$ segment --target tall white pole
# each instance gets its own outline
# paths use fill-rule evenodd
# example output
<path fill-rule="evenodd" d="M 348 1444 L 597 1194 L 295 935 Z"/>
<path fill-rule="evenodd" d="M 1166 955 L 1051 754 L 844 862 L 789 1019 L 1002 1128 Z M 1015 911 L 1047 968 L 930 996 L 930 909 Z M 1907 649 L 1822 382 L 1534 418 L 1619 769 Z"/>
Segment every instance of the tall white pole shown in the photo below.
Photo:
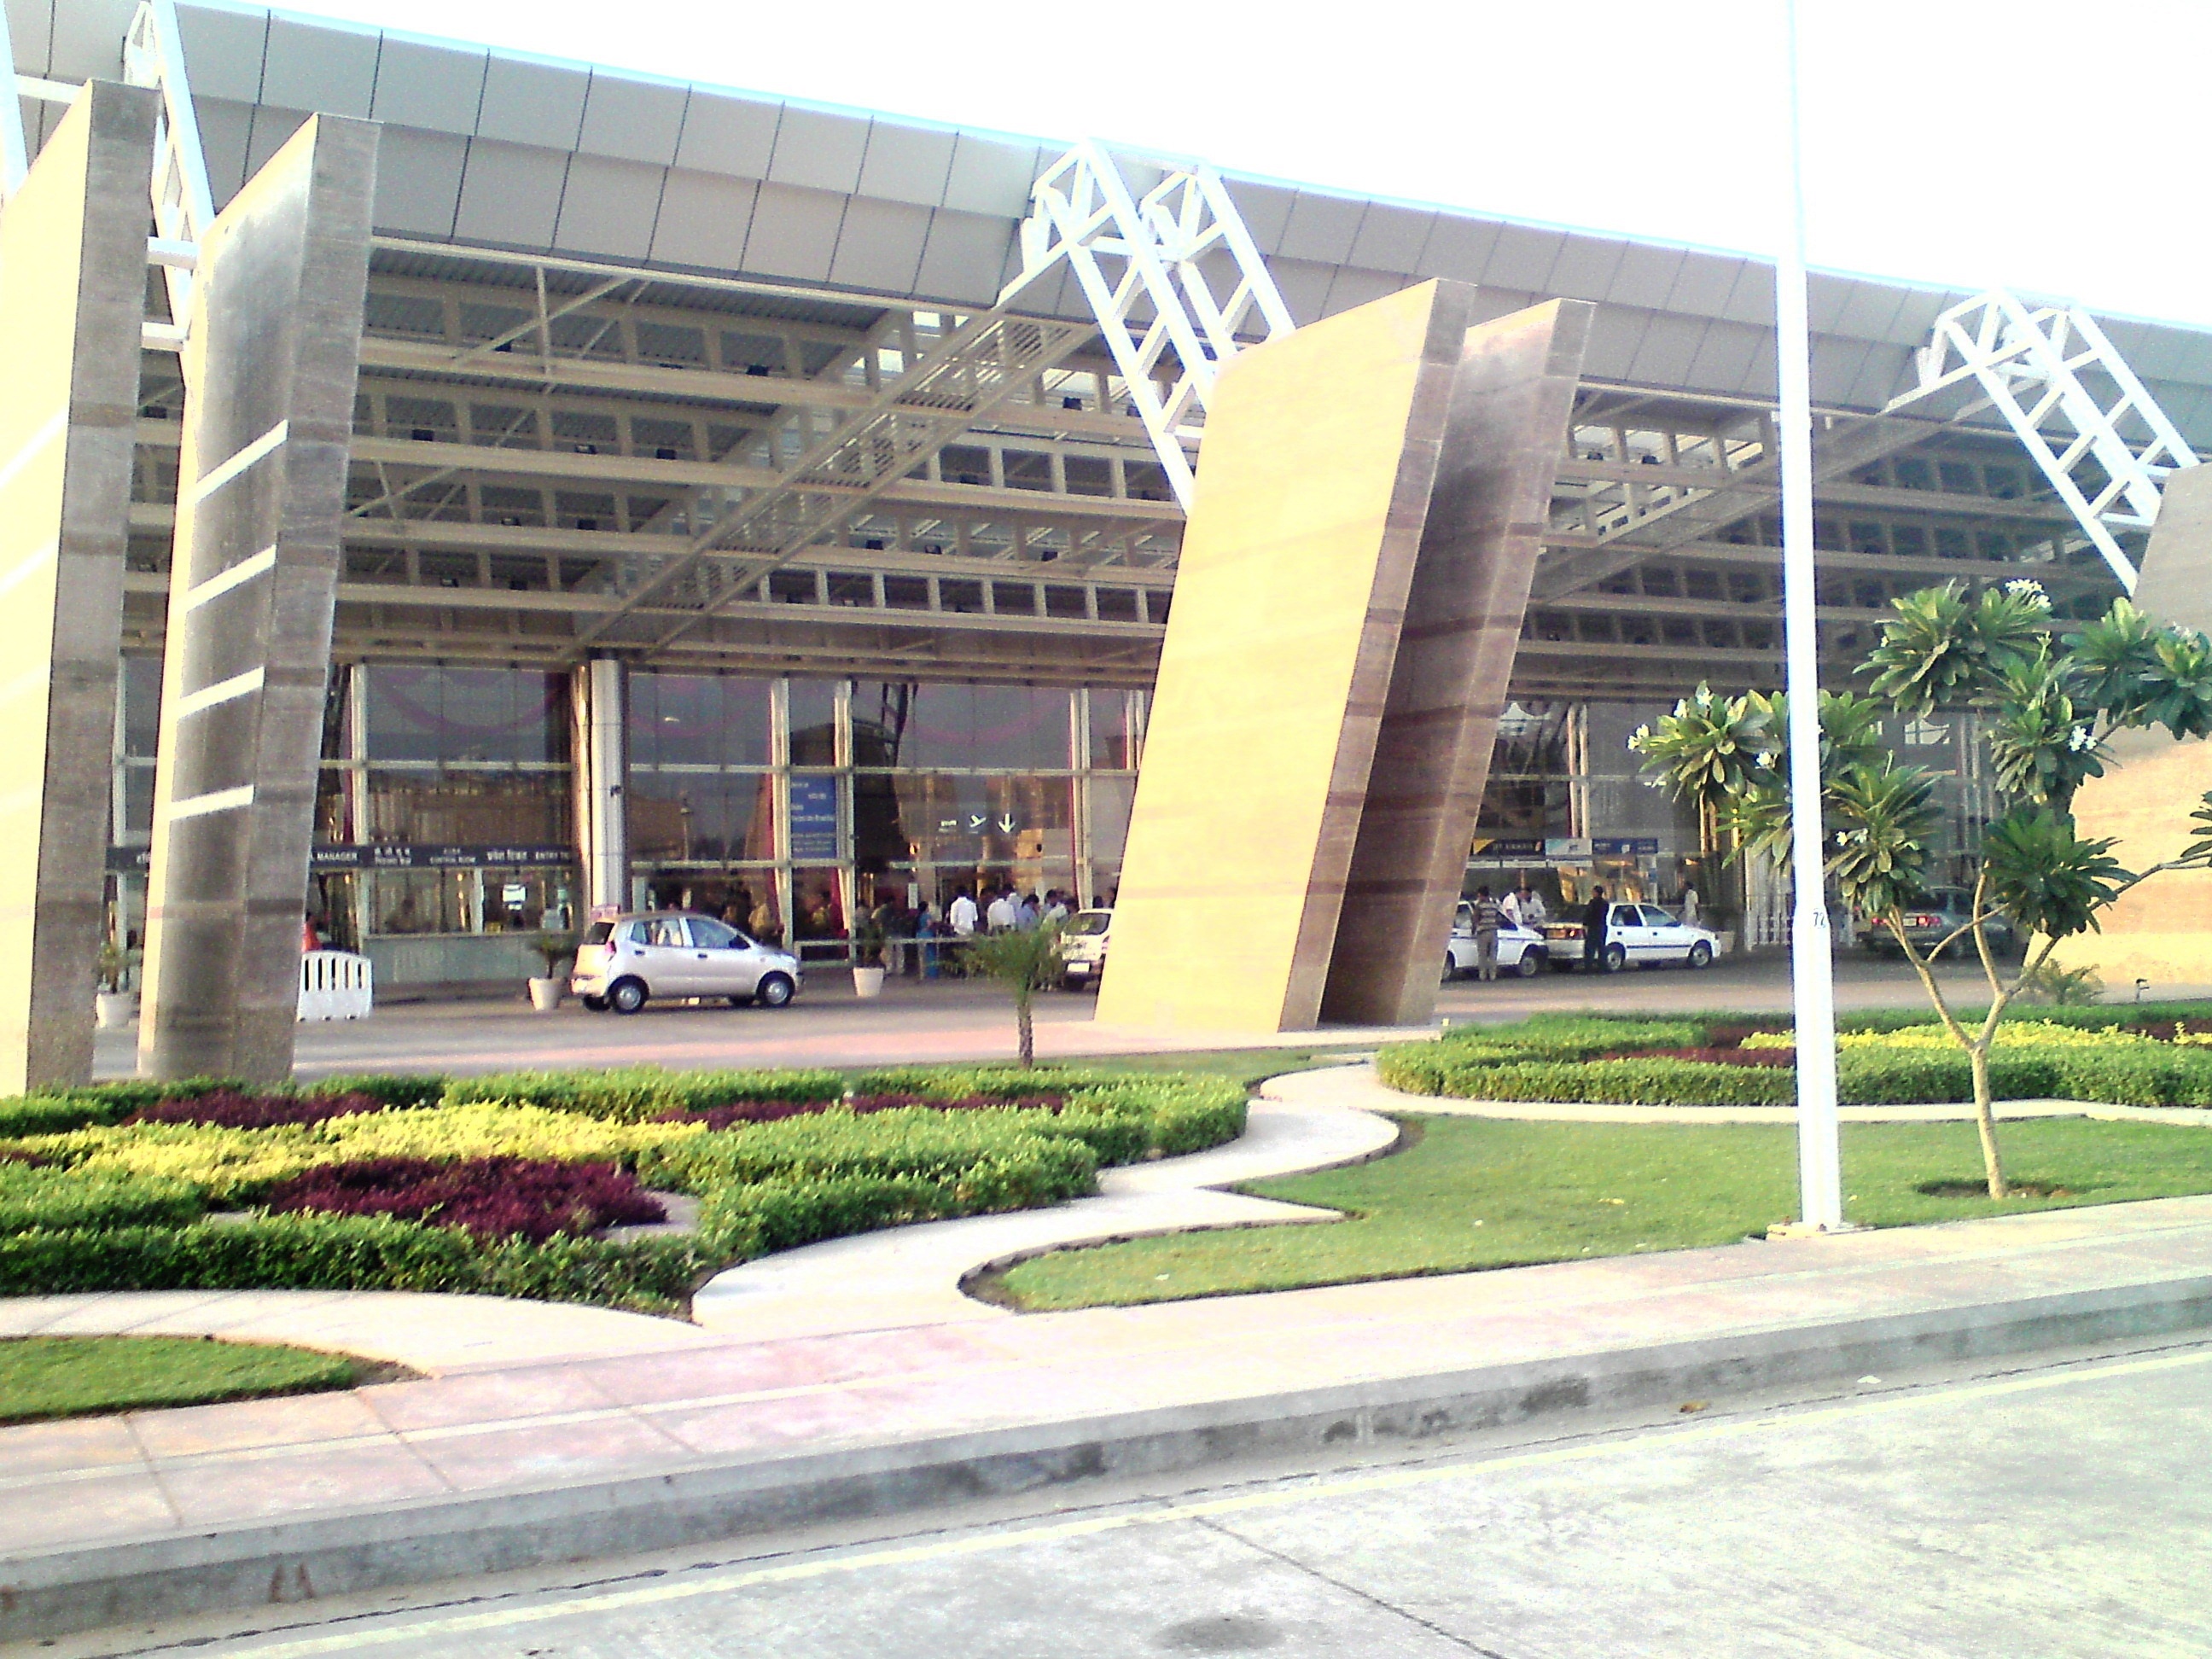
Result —
<path fill-rule="evenodd" d="M 1819 732 L 1809 343 L 1805 258 L 1806 228 L 1796 0 L 1783 0 L 1790 221 L 1777 266 L 1777 309 L 1785 635 L 1794 890 L 1792 971 L 1796 1024 L 1802 1223 L 1806 1228 L 1836 1229 L 1843 1224 L 1838 1123 L 1832 940 L 1825 896 Z"/>

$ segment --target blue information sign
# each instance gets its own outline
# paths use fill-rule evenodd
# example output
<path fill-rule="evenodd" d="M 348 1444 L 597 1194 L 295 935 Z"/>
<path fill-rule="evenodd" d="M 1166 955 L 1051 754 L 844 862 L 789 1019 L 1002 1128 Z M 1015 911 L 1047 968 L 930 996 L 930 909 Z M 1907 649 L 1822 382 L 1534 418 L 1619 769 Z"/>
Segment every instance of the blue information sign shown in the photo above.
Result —
<path fill-rule="evenodd" d="M 826 776 L 793 776 L 790 784 L 790 856 L 796 861 L 836 862 L 840 856 L 836 779 Z"/>

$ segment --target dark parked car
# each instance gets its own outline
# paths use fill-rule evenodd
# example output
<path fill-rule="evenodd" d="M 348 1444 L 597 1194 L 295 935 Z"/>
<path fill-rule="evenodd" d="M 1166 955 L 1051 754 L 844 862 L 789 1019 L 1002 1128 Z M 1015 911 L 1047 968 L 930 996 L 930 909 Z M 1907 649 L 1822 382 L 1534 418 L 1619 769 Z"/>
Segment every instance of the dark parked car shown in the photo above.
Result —
<path fill-rule="evenodd" d="M 1923 955 L 1964 927 L 1972 915 L 1972 893 L 1964 888 L 1932 889 L 1903 913 L 1904 929 L 1913 947 Z M 1985 918 L 1985 929 L 1992 951 L 2001 956 L 2017 956 L 2025 945 L 2018 930 L 2008 918 L 1994 914 Z M 1872 953 L 1901 958 L 1903 953 L 1887 927 L 1872 918 L 1860 918 L 1859 936 L 1862 945 Z M 1970 934 L 1961 936 L 1944 951 L 1947 957 L 1972 957 L 1976 950 Z"/>

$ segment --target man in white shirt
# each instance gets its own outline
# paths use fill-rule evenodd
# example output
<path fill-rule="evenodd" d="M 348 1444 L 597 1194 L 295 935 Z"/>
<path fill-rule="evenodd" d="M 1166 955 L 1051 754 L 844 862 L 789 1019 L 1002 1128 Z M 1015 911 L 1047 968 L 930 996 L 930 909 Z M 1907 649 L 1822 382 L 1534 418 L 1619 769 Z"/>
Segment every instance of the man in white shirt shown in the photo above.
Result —
<path fill-rule="evenodd" d="M 996 933 L 1010 931 L 1017 925 L 1017 917 L 1010 890 L 1001 890 L 993 899 L 985 912 L 985 918 L 990 931 Z"/>
<path fill-rule="evenodd" d="M 1524 880 L 1516 892 L 1509 896 L 1508 902 L 1515 913 L 1516 920 L 1519 926 L 1540 932 L 1547 918 L 1547 908 L 1541 896 Z"/>
<path fill-rule="evenodd" d="M 1069 907 L 1066 898 L 1058 890 L 1051 890 L 1047 896 L 1048 902 L 1042 915 L 1042 921 L 1048 923 L 1064 920 L 1069 915 Z"/>
<path fill-rule="evenodd" d="M 958 893 L 948 909 L 947 922 L 952 935 L 960 938 L 969 938 L 975 933 L 978 923 L 978 912 L 974 898 L 963 890 Z"/>

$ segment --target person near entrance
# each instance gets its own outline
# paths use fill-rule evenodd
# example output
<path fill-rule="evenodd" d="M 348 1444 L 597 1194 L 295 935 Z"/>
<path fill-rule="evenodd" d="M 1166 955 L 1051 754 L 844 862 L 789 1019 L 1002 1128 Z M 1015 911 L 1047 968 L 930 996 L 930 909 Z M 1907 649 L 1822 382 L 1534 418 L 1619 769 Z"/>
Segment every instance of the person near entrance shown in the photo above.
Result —
<path fill-rule="evenodd" d="M 975 899 L 964 889 L 957 892 L 948 909 L 945 922 L 953 938 L 963 939 L 973 937 L 979 925 L 979 914 Z"/>
<path fill-rule="evenodd" d="M 1505 919 L 1504 908 L 1492 895 L 1487 885 L 1479 885 L 1471 906 L 1474 936 L 1475 940 L 1478 978 L 1482 981 L 1495 981 L 1498 977 L 1497 943 L 1498 929 Z"/>
<path fill-rule="evenodd" d="M 1583 915 L 1583 970 L 1589 973 L 1604 972 L 1608 938 L 1610 907 L 1604 887 L 1593 887 L 1591 896 Z"/>
<path fill-rule="evenodd" d="M 1518 926 L 1540 932 L 1548 917 L 1547 908 L 1542 896 L 1534 890 L 1524 876 L 1515 892 L 1508 896 L 1505 902 L 1509 913 Z"/>

